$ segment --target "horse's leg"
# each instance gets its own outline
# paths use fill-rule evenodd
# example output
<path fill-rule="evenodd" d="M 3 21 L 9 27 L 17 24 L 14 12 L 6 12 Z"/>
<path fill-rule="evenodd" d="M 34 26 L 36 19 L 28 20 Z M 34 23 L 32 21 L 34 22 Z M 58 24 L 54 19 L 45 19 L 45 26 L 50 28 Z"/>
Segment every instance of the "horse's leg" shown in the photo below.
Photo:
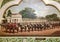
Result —
<path fill-rule="evenodd" d="M 25 28 L 25 33 L 26 31 L 26 26 Z"/>
<path fill-rule="evenodd" d="M 9 29 L 10 34 L 11 33 L 11 29 Z"/>
<path fill-rule="evenodd" d="M 11 33 L 12 27 L 9 28 L 9 33 Z"/>
<path fill-rule="evenodd" d="M 13 30 L 13 34 L 15 29 L 11 29 Z"/>
<path fill-rule="evenodd" d="M 32 26 L 32 32 L 33 30 L 34 26 L 33 28 Z"/>
<path fill-rule="evenodd" d="M 5 28 L 6 30 L 7 33 L 7 28 Z"/>
<path fill-rule="evenodd" d="M 30 26 L 28 29 L 28 32 L 30 32 Z"/>
<path fill-rule="evenodd" d="M 21 28 L 21 33 L 23 30 L 23 28 Z"/>
<path fill-rule="evenodd" d="M 39 30 L 40 32 L 40 28 L 39 26 Z"/>
<path fill-rule="evenodd" d="M 8 28 L 9 27 L 5 26 L 6 32 L 8 32 Z"/>
<path fill-rule="evenodd" d="M 36 28 L 35 26 L 35 30 L 36 32 Z"/>
<path fill-rule="evenodd" d="M 17 27 L 17 34 L 19 30 Z"/>
<path fill-rule="evenodd" d="M 39 31 L 39 26 L 37 26 L 36 30 Z"/>
<path fill-rule="evenodd" d="M 40 26 L 40 30 L 42 30 L 42 26 Z"/>

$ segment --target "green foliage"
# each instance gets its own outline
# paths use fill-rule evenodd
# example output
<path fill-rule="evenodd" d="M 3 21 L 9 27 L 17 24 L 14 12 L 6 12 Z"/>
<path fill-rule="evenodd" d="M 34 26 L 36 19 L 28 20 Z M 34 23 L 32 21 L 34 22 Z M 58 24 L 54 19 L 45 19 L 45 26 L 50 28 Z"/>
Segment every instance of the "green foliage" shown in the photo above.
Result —
<path fill-rule="evenodd" d="M 4 39 L 0 38 L 0 42 L 3 42 L 3 40 Z"/>
<path fill-rule="evenodd" d="M 8 10 L 7 18 L 9 15 L 11 18 L 11 13 L 12 15 L 11 10 Z"/>
<path fill-rule="evenodd" d="M 0 42 L 23 42 L 24 39 L 28 40 L 25 42 L 60 42 L 60 38 L 47 38 L 44 40 L 35 40 L 35 38 L 26 38 L 28 39 L 24 38 L 0 38 Z"/>
<path fill-rule="evenodd" d="M 33 39 L 31 38 L 27 38 L 27 42 L 33 42 Z"/>
<path fill-rule="evenodd" d="M 34 12 L 36 11 L 31 8 L 27 8 L 29 7 L 25 8 L 24 10 L 20 11 L 20 12 L 22 16 L 22 18 L 36 18 L 36 14 Z"/>
<path fill-rule="evenodd" d="M 60 40 L 59 38 L 50 38 L 44 41 L 48 42 L 59 42 Z"/>
<path fill-rule="evenodd" d="M 3 14 L 3 18 L 5 18 L 6 12 Z"/>
<path fill-rule="evenodd" d="M 8 2 L 13 1 L 14 0 L 3 0 L 2 5 L 1 3 L 1 7 Z"/>
<path fill-rule="evenodd" d="M 47 15 L 46 18 L 47 20 L 52 21 L 59 21 L 60 20 L 57 16 L 57 14 L 53 14 L 51 15 Z"/>

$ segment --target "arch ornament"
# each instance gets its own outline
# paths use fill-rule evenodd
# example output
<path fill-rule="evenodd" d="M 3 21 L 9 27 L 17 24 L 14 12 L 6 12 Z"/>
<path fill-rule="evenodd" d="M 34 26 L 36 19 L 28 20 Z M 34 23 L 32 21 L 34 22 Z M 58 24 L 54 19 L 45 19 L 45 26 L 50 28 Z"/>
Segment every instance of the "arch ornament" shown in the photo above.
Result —
<path fill-rule="evenodd" d="M 42 0 L 46 6 L 52 6 L 55 7 L 60 13 L 60 3 L 57 2 L 52 0 Z"/>

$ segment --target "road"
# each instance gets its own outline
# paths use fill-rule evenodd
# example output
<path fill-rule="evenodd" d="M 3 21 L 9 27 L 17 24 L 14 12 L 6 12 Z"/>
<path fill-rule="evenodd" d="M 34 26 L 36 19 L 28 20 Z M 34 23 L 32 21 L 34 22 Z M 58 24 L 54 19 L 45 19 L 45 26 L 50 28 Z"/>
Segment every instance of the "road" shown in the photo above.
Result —
<path fill-rule="evenodd" d="M 0 35 L 3 36 L 1 35 L 6 36 L 6 35 L 11 36 L 60 36 L 60 28 L 53 28 L 55 29 L 50 29 L 39 31 L 33 31 L 27 32 L 29 31 L 26 32 L 22 31 L 24 32 L 12 33 L 7 33 L 1 30 L 0 31 Z"/>

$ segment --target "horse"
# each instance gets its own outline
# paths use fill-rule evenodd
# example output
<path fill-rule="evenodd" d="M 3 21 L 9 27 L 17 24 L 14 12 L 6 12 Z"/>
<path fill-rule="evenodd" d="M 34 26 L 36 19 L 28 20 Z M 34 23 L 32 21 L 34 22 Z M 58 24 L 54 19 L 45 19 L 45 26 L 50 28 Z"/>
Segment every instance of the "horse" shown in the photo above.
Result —
<path fill-rule="evenodd" d="M 7 23 L 5 30 L 6 28 L 6 32 L 9 30 L 10 33 L 12 29 L 13 33 L 14 33 L 16 29 L 17 33 L 19 29 L 17 24 L 13 23 L 9 23 L 8 25 Z"/>

